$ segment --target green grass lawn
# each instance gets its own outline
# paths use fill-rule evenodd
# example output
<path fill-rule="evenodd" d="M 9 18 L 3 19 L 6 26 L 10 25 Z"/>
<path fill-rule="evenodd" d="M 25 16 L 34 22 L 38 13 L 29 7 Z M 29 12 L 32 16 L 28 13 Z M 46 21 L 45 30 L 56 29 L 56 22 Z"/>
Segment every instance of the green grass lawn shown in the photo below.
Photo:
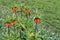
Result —
<path fill-rule="evenodd" d="M 25 40 L 60 40 L 60 0 L 0 0 L 0 40 L 21 40 L 20 35 L 19 31 L 20 33 L 20 31 L 17 27 L 20 27 L 20 25 L 22 25 L 24 29 L 25 29 L 21 35 L 22 35 L 22 37 L 26 38 L 22 40 Z M 27 21 L 26 14 L 25 12 L 22 12 L 22 18 L 21 16 L 21 12 L 17 12 L 15 15 L 15 12 L 12 11 L 11 8 L 16 7 L 19 9 L 16 11 L 21 11 L 20 6 L 24 6 L 26 10 L 27 9 L 32 10 L 30 12 L 30 16 Z M 36 25 L 36 23 L 33 21 L 35 17 L 39 17 L 41 20 L 42 21 L 37 24 L 38 31 L 37 33 L 36 31 L 36 36 L 35 37 L 37 38 L 34 39 L 34 35 L 33 37 L 30 37 L 28 34 L 32 33 L 30 32 L 34 33 L 34 28 Z M 13 20 L 16 19 L 17 21 L 17 23 L 11 26 L 10 29 L 10 37 L 7 33 L 8 31 L 8 27 L 5 26 L 5 23 L 9 21 Z M 16 29 L 14 31 L 14 27 L 16 27 Z M 13 32 L 15 31 L 15 33 Z"/>

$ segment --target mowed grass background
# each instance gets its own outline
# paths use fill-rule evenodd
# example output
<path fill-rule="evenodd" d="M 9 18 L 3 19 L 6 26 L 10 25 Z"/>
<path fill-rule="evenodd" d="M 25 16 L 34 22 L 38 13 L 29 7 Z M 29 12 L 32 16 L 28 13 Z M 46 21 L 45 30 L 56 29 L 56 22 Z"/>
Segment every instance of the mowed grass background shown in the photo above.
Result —
<path fill-rule="evenodd" d="M 6 29 L 5 24 L 4 26 L 5 22 L 6 22 L 16 18 L 15 14 L 13 14 L 15 13 L 11 11 L 12 6 L 13 7 L 17 7 L 19 11 L 20 9 L 21 4 L 23 7 L 24 5 L 26 9 L 30 9 L 31 11 L 31 17 L 27 20 L 30 20 L 26 22 L 26 19 L 25 14 L 24 12 L 22 16 L 23 16 L 21 19 L 20 13 L 17 13 L 18 24 L 17 22 L 16 27 L 20 26 L 18 25 L 23 25 L 24 27 L 27 26 L 28 27 L 27 31 L 28 29 L 27 34 L 28 36 L 28 32 L 29 33 L 34 29 L 32 28 L 36 25 L 35 24 L 33 21 L 34 17 L 39 17 L 41 19 L 41 23 L 38 24 L 39 33 L 38 31 L 37 35 L 38 33 L 41 38 L 42 36 L 44 40 L 60 40 L 60 0 L 0 0 L 0 33 L 2 33 L 0 35 L 2 34 L 3 35 L 5 36 L 1 36 L 0 37 L 0 40 L 2 40 L 1 38 L 5 39 L 4 40 L 8 40 L 8 37 L 6 33 L 4 32 L 8 32 L 4 29 Z M 10 39 L 13 40 L 14 40 L 13 32 L 11 31 L 11 35 Z M 12 25 L 11 29 L 12 31 L 13 30 L 13 26 Z M 49 29 L 44 29 L 47 27 Z M 29 40 L 29 37 L 26 39 Z M 18 40 L 19 40 L 19 38 L 15 39 Z M 38 37 L 37 40 L 40 40 Z M 16 34 L 18 32 L 17 30 Z M 19 35 L 20 34 L 16 35 L 19 36 Z M 4 35 L 4 33 L 5 33 L 5 34 Z M 53 36 L 53 34 L 54 34 L 54 35 Z M 52 35 L 52 36 L 51 37 L 51 35 Z"/>

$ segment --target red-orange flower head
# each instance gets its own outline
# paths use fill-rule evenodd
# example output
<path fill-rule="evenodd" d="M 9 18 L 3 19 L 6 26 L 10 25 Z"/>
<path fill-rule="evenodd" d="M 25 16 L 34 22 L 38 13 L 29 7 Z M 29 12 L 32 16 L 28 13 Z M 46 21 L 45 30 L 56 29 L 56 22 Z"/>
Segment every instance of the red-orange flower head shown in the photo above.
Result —
<path fill-rule="evenodd" d="M 11 22 L 6 22 L 5 25 L 6 26 L 8 27 L 12 25 Z"/>
<path fill-rule="evenodd" d="M 24 10 L 25 13 L 30 13 L 30 10 Z"/>
<path fill-rule="evenodd" d="M 12 9 L 13 11 L 17 11 L 17 7 L 13 7 Z"/>
<path fill-rule="evenodd" d="M 24 6 L 21 6 L 20 9 L 23 10 L 24 8 Z"/>
<path fill-rule="evenodd" d="M 39 23 L 41 21 L 40 18 L 36 17 L 34 20 L 34 22 Z"/>
<path fill-rule="evenodd" d="M 18 21 L 15 19 L 11 21 L 13 22 L 12 23 L 14 24 Z"/>

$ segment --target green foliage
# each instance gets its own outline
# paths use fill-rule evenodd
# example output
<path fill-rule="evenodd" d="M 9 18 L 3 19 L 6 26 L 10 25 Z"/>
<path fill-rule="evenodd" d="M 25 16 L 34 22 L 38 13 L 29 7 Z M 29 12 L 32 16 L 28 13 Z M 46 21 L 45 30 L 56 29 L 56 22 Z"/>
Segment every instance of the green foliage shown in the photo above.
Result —
<path fill-rule="evenodd" d="M 37 28 L 38 26 L 38 32 L 36 34 L 36 40 L 60 40 L 60 0 L 0 0 L 0 40 L 10 40 L 8 39 L 13 40 L 20 40 L 20 30 L 17 28 L 20 27 L 21 24 L 25 30 L 21 33 L 23 33 L 22 36 L 23 37 L 27 40 L 34 40 L 34 35 L 33 37 L 29 37 L 28 34 L 32 32 L 34 33 L 34 29 L 35 25 L 34 20 L 33 22 L 34 17 L 39 17 L 41 20 L 40 24 L 39 22 L 38 24 Z M 20 10 L 21 10 L 20 7 L 21 5 L 26 7 L 24 8 L 26 9 L 30 9 L 31 10 L 31 14 L 29 18 L 28 19 L 27 21 L 26 15 L 23 11 L 22 14 L 22 19 L 21 17 L 21 13 L 20 12 L 17 13 L 15 14 L 13 11 L 11 11 L 12 6 L 13 7 L 17 7 L 19 12 Z M 17 23 L 11 26 L 10 29 L 10 36 L 8 36 L 7 31 L 8 31 L 6 25 L 5 27 L 5 22 L 10 21 L 16 18 L 16 16 L 17 14 Z M 16 27 L 16 30 L 14 34 L 14 31 L 14 27 Z M 15 34 L 17 35 L 14 35 Z M 15 36 L 16 36 L 16 37 L 15 38 Z"/>

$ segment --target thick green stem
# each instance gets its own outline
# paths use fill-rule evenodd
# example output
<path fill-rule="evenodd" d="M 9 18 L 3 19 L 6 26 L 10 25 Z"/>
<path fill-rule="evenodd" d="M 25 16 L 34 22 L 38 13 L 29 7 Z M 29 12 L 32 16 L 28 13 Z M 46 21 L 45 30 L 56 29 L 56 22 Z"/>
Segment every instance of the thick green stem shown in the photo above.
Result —
<path fill-rule="evenodd" d="M 8 35 L 10 38 L 10 27 L 8 27 Z"/>
<path fill-rule="evenodd" d="M 27 22 L 28 20 L 28 15 L 26 14 Z"/>
<path fill-rule="evenodd" d="M 36 40 L 36 34 L 38 29 L 37 28 L 37 23 L 36 23 L 34 31 L 34 40 Z"/>
<path fill-rule="evenodd" d="M 14 36 L 16 40 L 16 27 L 14 25 Z"/>
<path fill-rule="evenodd" d="M 15 11 L 16 20 L 17 19 L 17 15 Z"/>
<path fill-rule="evenodd" d="M 22 40 L 22 35 L 21 37 L 22 34 L 20 30 L 20 40 Z"/>
<path fill-rule="evenodd" d="M 31 15 L 29 12 L 29 17 L 30 19 L 30 15 Z"/>

